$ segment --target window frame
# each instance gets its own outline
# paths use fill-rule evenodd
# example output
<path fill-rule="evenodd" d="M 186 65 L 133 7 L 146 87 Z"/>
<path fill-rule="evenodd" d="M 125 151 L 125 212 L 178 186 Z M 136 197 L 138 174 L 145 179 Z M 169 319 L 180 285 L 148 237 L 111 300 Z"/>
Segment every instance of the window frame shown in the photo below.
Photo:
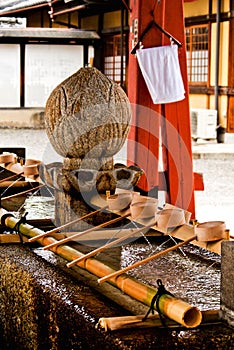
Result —
<path fill-rule="evenodd" d="M 207 24 L 199 24 L 188 26 L 187 25 L 185 29 L 186 43 L 186 51 L 187 69 L 188 81 L 189 85 L 197 86 L 200 85 L 205 86 L 209 86 L 210 84 L 210 57 L 211 37 L 210 23 L 205 23 Z M 202 51 L 200 50 L 193 50 L 193 45 L 197 43 L 197 45 L 201 44 L 205 44 L 204 43 L 204 42 L 199 42 L 199 39 L 197 42 L 192 40 L 194 36 L 193 35 L 192 31 L 195 29 L 199 29 L 202 28 L 207 28 L 208 31 L 207 36 L 207 42 L 205 42 L 207 46 L 207 56 L 205 59 L 207 60 L 207 64 L 205 67 L 207 71 L 206 76 L 207 74 L 207 79 L 203 81 L 202 80 L 198 81 L 193 81 L 191 78 L 193 73 L 192 71 L 195 66 L 191 64 L 193 61 L 192 53 Z M 203 67 L 202 65 L 198 65 L 194 68 L 198 69 L 202 69 Z M 189 38 L 190 40 L 188 44 L 187 37 L 188 39 L 187 32 L 188 30 L 189 32 Z M 188 51 L 188 47 L 189 45 L 189 49 Z M 189 56 L 188 58 L 188 54 L 189 52 Z M 198 74 L 202 74 L 204 73 L 200 73 Z"/>
<path fill-rule="evenodd" d="M 127 83 L 127 72 L 128 50 L 128 38 L 127 33 L 123 33 L 123 48 L 121 48 L 121 43 L 122 37 L 121 33 L 115 33 L 107 35 L 106 35 L 104 39 L 103 62 L 103 70 L 104 74 L 121 86 L 122 88 L 126 89 Z M 112 65 L 111 69 L 110 67 L 106 67 L 106 62 L 107 64 L 109 63 L 105 61 L 107 57 L 112 57 L 113 59 Z M 110 43 L 111 39 L 113 43 L 112 50 L 112 55 L 109 54 L 110 51 L 107 48 L 108 43 Z M 120 62 L 114 59 L 116 57 L 120 58 Z M 121 52 L 123 49 L 123 59 L 121 56 Z M 116 80 L 116 76 L 120 76 L 120 79 Z M 106 71 L 107 68 L 110 72 L 109 74 L 107 70 Z M 119 73 L 115 72 L 119 71 Z M 109 64 L 111 63 L 110 61 Z"/>

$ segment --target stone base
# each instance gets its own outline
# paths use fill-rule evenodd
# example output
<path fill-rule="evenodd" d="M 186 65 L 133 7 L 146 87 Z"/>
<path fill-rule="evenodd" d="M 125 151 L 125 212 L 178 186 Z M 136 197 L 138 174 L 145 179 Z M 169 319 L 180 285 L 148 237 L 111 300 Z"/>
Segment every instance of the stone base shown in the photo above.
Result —
<path fill-rule="evenodd" d="M 234 328 L 234 311 L 226 307 L 224 306 L 226 305 L 221 304 L 220 309 L 220 317 L 225 321 L 231 326 Z"/>
<path fill-rule="evenodd" d="M 221 254 L 221 294 L 220 299 L 221 303 L 220 308 L 221 312 L 221 316 L 223 320 L 227 321 L 230 326 L 234 327 L 234 282 L 233 284 L 234 278 L 234 241 L 225 241 L 222 243 Z"/>
<path fill-rule="evenodd" d="M 88 350 L 126 350 L 131 349 L 138 350 L 153 349 L 157 350 L 190 349 L 234 349 L 234 337 L 233 330 L 222 323 L 192 329 L 176 328 L 164 328 L 128 329 L 110 332 L 106 332 L 96 327 L 99 318 L 130 315 L 131 298 L 127 297 L 121 292 L 107 283 L 100 286 L 96 281 L 96 277 L 87 273 L 85 275 L 81 269 L 69 269 L 65 267 L 66 261 L 51 252 L 35 248 L 33 252 L 27 245 L 0 245 L 0 349 L 9 350 L 73 350 L 81 349 Z M 104 288 L 107 296 L 114 298 L 119 298 L 120 305 L 104 296 Z M 137 308 L 133 313 L 142 314 L 142 310 Z"/>
<path fill-rule="evenodd" d="M 65 350 L 78 349 L 104 349 L 106 345 L 111 350 L 112 346 L 107 337 L 105 337 L 95 327 L 98 320 L 97 316 L 105 314 L 111 315 L 115 308 L 111 311 L 111 307 L 110 303 L 106 302 L 102 296 L 96 294 L 81 282 L 77 283 L 71 276 L 67 276 L 62 272 L 44 261 L 26 247 L 21 245 L 15 246 L 5 246 L 0 247 L 0 322 L 0 348 L 5 350 L 10 349 L 24 350 L 47 349 Z M 52 260 L 58 263 L 56 256 Z M 50 253 L 46 255 L 51 257 Z"/>

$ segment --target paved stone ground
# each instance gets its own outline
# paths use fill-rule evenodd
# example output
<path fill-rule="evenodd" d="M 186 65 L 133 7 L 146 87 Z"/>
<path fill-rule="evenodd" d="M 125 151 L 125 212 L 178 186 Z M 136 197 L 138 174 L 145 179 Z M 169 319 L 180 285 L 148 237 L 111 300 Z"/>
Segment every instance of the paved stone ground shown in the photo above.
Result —
<path fill-rule="evenodd" d="M 195 172 L 199 172 L 203 174 L 204 185 L 205 187 L 204 191 L 196 191 L 195 194 L 196 216 L 199 222 L 214 220 L 220 220 L 225 221 L 227 228 L 230 229 L 232 236 L 234 233 L 234 219 L 233 215 L 234 211 L 234 134 L 225 134 L 225 144 L 218 144 L 214 141 L 210 143 L 200 141 L 200 143 L 192 145 L 194 150 L 199 151 L 199 147 L 203 153 L 206 148 L 208 151 L 205 156 L 202 152 L 203 157 L 199 159 L 194 158 L 193 163 Z"/>
<path fill-rule="evenodd" d="M 207 142 L 200 140 L 197 144 L 193 144 L 193 149 L 197 150 L 201 147 L 209 150 L 213 149 L 212 153 L 207 152 L 206 157 L 198 158 L 194 156 L 194 171 L 199 172 L 203 174 L 205 189 L 204 191 L 198 191 L 195 193 L 196 213 L 196 217 L 200 222 L 212 220 L 221 220 L 226 222 L 226 226 L 230 229 L 232 234 L 234 234 L 234 220 L 233 216 L 234 210 L 234 134 L 225 134 L 225 144 L 217 144 L 215 141 Z M 55 153 L 51 146 L 46 134 L 46 130 L 18 129 L 0 129 L 0 147 L 25 147 L 27 152 L 26 155 L 27 158 L 33 158 L 42 160 L 46 163 L 57 161 L 62 161 L 61 157 Z M 229 154 L 223 153 L 214 153 L 221 148 L 229 149 Z"/>

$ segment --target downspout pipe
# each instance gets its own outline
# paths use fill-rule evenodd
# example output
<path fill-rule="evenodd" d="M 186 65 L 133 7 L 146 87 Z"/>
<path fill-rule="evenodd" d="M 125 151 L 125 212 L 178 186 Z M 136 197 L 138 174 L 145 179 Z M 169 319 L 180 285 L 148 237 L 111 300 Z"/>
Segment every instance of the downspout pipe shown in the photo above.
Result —
<path fill-rule="evenodd" d="M 215 85 L 214 89 L 215 97 L 215 108 L 217 111 L 217 142 L 221 143 L 225 142 L 224 141 L 225 128 L 220 125 L 219 104 L 219 71 L 220 51 L 220 22 L 221 4 L 221 0 L 217 0 L 216 22 L 216 55 L 215 76 Z"/>

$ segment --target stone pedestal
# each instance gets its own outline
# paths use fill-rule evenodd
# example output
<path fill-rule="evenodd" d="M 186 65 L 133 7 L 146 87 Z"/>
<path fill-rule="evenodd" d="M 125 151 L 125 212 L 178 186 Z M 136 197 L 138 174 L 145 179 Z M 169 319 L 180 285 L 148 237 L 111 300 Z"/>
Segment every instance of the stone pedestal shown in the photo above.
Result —
<path fill-rule="evenodd" d="M 230 326 L 234 327 L 234 241 L 226 241 L 222 243 L 222 249 L 221 272 L 221 294 L 220 298 L 221 303 L 220 307 L 221 311 L 221 316 L 223 320 L 227 321 Z"/>

